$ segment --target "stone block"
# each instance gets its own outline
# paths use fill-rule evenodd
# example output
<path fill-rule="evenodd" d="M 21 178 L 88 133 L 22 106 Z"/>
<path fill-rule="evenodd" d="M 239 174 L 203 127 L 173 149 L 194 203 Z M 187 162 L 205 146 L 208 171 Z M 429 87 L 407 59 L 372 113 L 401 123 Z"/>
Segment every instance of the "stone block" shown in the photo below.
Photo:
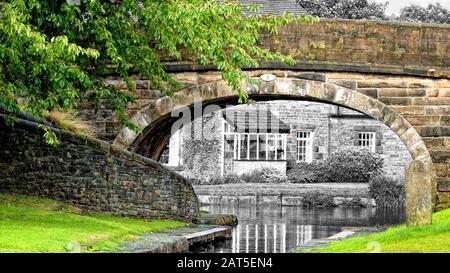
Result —
<path fill-rule="evenodd" d="M 413 103 L 413 102 L 412 98 L 406 97 L 381 97 L 383 98 L 379 98 L 379 101 L 385 104 L 390 105 L 412 105 Z"/>
<path fill-rule="evenodd" d="M 450 178 L 439 178 L 437 179 L 438 191 L 441 192 L 450 192 Z"/>
<path fill-rule="evenodd" d="M 325 73 L 307 72 L 291 72 L 287 75 L 290 77 L 294 77 L 295 78 L 308 80 L 324 82 L 326 81 L 326 78 Z"/>
<path fill-rule="evenodd" d="M 390 107 L 394 109 L 394 110 L 403 115 L 424 115 L 425 113 L 425 107 L 421 106 L 399 106 L 395 105 Z"/>
<path fill-rule="evenodd" d="M 414 126 L 436 126 L 440 125 L 440 121 L 441 117 L 439 116 L 433 116 L 413 115 L 409 115 L 405 118 Z"/>
<path fill-rule="evenodd" d="M 358 88 L 407 88 L 408 85 L 406 81 L 393 80 L 383 79 L 377 79 L 375 80 L 364 80 L 358 81 Z"/>
<path fill-rule="evenodd" d="M 408 96 L 408 91 L 405 87 L 405 89 L 401 88 L 379 88 L 378 91 L 379 97 L 404 97 Z"/>
<path fill-rule="evenodd" d="M 431 181 L 432 171 L 430 165 L 418 160 L 414 160 L 408 167 L 406 170 L 405 183 L 407 216 L 407 226 L 415 226 L 428 224 L 432 224 L 432 188 Z"/>
<path fill-rule="evenodd" d="M 376 99 L 378 98 L 378 89 L 374 88 L 358 88 L 357 91 L 365 95 L 373 98 Z"/>

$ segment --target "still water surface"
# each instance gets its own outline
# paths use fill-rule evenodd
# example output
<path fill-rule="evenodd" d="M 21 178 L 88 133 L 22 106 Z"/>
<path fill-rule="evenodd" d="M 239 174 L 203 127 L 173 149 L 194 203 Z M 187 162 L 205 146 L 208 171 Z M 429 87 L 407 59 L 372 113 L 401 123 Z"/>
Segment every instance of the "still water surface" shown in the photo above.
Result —
<path fill-rule="evenodd" d="M 211 213 L 224 213 L 237 215 L 239 223 L 233 230 L 231 239 L 201 246 L 192 249 L 193 252 L 240 253 L 279 253 L 289 252 L 294 248 L 313 239 L 319 239 L 328 237 L 341 231 L 343 227 L 382 226 L 396 225 L 404 222 L 405 216 L 403 209 L 359 208 L 311 208 L 268 206 L 252 206 L 212 205 L 201 208 Z"/>

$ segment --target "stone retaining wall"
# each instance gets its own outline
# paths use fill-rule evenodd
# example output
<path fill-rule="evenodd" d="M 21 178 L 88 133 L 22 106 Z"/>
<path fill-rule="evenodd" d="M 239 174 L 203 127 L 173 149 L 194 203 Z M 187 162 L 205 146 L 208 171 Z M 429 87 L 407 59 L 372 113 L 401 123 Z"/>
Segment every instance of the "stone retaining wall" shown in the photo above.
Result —
<path fill-rule="evenodd" d="M 0 193 L 27 194 L 53 198 L 79 207 L 88 211 L 101 211 L 118 215 L 149 218 L 165 218 L 191 221 L 197 219 L 199 212 L 198 200 L 189 182 L 183 177 L 172 172 L 154 161 L 131 152 L 125 151 L 105 142 L 89 138 L 77 136 L 71 133 L 55 129 L 61 140 L 61 145 L 57 147 L 52 147 L 44 143 L 42 139 L 43 132 L 36 123 L 19 119 L 12 128 L 0 123 Z"/>
<path fill-rule="evenodd" d="M 368 184 L 356 183 L 339 183 L 303 184 L 253 184 L 246 183 L 242 184 L 204 185 L 196 185 L 194 188 L 202 205 L 234 205 L 238 206 L 255 205 L 300 206 L 339 207 L 375 207 L 377 202 L 369 196 Z"/>

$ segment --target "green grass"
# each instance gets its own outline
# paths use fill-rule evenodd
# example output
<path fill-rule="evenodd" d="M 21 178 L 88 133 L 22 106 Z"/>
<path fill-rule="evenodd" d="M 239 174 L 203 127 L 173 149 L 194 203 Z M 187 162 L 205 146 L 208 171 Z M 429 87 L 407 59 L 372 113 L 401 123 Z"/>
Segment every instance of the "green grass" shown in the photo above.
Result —
<path fill-rule="evenodd" d="M 155 232 L 163 232 L 169 229 L 184 226 L 182 222 L 167 220 L 155 220 L 147 221 L 103 214 L 82 214 L 79 209 L 50 199 L 0 194 L 0 252 L 67 252 L 76 251 L 77 245 L 81 245 L 81 252 L 111 251 L 119 248 L 120 243 L 134 238 L 139 234 Z"/>
<path fill-rule="evenodd" d="M 433 224 L 431 225 L 416 227 L 410 227 L 408 228 L 404 225 L 390 228 L 384 232 L 350 238 L 346 240 L 333 242 L 328 246 L 324 248 L 312 249 L 316 252 L 341 253 L 348 253 L 371 252 L 375 250 L 388 253 L 397 252 L 450 252 L 450 208 L 433 214 Z"/>

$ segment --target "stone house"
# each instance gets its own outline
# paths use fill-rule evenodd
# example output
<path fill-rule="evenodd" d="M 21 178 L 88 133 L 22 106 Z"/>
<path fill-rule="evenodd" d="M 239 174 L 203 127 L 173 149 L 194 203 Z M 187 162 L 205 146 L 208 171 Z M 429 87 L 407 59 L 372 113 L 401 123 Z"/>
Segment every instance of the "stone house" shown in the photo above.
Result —
<path fill-rule="evenodd" d="M 405 146 L 394 132 L 384 124 L 366 115 L 350 109 L 334 105 L 307 101 L 278 101 L 258 102 L 252 105 L 241 105 L 228 107 L 224 110 L 214 112 L 196 120 L 173 135 L 160 160 L 189 178 L 207 179 L 232 173 L 240 174 L 264 167 L 273 167 L 284 173 L 298 162 L 312 162 L 325 159 L 333 152 L 344 149 L 365 149 L 380 154 L 384 159 L 384 172 L 391 176 L 403 177 L 404 169 L 412 159 Z"/>

